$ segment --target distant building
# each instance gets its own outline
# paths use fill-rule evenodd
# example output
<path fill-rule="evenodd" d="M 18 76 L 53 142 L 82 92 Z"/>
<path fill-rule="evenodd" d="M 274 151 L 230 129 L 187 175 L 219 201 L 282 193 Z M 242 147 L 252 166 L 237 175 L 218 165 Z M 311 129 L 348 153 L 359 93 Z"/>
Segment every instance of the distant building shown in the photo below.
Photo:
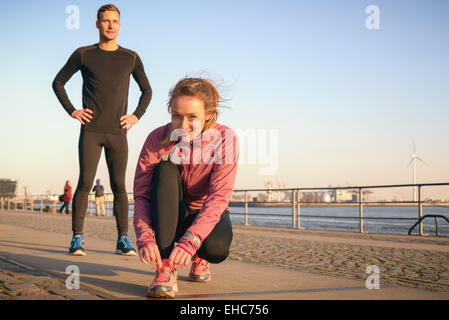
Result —
<path fill-rule="evenodd" d="M 357 201 L 357 195 L 356 195 L 352 192 L 349 191 L 345 189 L 337 189 L 336 192 L 336 202 L 350 202 Z"/>
<path fill-rule="evenodd" d="M 358 189 L 353 190 L 347 189 L 338 189 L 334 190 L 330 190 L 327 192 L 323 193 L 323 197 L 322 201 L 327 202 L 358 202 L 359 200 Z M 363 201 L 370 202 L 376 202 L 377 200 L 374 194 L 371 190 L 362 190 Z"/>
<path fill-rule="evenodd" d="M 328 192 L 324 192 L 326 193 L 323 193 L 322 200 L 324 202 L 331 202 L 332 200 L 331 196 Z"/>
<path fill-rule="evenodd" d="M 6 198 L 11 198 L 15 197 L 17 185 L 17 181 L 16 181 L 9 179 L 0 179 L 0 199 L 1 197 Z"/>
<path fill-rule="evenodd" d="M 330 192 L 324 191 L 313 191 L 309 192 L 305 191 L 301 191 L 301 201 L 304 202 L 332 202 L 333 200 L 332 195 Z"/>

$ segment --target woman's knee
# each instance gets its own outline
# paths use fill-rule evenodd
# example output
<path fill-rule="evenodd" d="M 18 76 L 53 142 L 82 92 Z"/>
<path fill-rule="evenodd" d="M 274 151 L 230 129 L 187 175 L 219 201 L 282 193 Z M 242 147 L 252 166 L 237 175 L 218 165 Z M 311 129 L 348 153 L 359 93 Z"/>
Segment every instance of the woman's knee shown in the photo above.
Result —
<path fill-rule="evenodd" d="M 180 175 L 179 171 L 178 166 L 174 164 L 170 161 L 161 161 L 156 167 L 154 172 L 153 179 L 153 186 L 154 184 L 161 185 L 170 185 L 174 184 L 177 185 L 177 184 L 180 180 Z"/>
<path fill-rule="evenodd" d="M 230 244 L 226 241 L 214 240 L 206 241 L 200 248 L 197 253 L 199 257 L 206 260 L 211 263 L 220 263 L 224 261 L 228 257 L 229 253 Z"/>
<path fill-rule="evenodd" d="M 210 234 L 205 240 L 202 245 L 198 251 L 198 256 L 212 263 L 219 263 L 225 260 L 228 256 L 233 237 L 232 226 L 229 215 L 229 213 L 225 211 L 222 215 L 219 221 Z"/>
<path fill-rule="evenodd" d="M 159 175 L 161 175 L 169 177 L 176 177 L 179 175 L 179 171 L 178 166 L 174 164 L 170 161 L 160 161 L 158 165 L 157 164 L 156 169 L 159 173 Z"/>

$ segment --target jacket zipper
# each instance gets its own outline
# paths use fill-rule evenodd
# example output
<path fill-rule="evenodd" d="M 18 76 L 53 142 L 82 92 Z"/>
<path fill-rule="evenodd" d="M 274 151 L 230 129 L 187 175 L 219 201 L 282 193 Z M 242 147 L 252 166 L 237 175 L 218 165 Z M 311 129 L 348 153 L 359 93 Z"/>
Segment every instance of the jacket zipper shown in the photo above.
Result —
<path fill-rule="evenodd" d="M 187 194 L 189 194 L 190 186 L 190 179 L 192 174 L 191 169 L 193 161 L 193 143 L 191 143 L 190 146 L 190 161 L 188 165 L 187 166 L 187 177 L 186 188 Z"/>

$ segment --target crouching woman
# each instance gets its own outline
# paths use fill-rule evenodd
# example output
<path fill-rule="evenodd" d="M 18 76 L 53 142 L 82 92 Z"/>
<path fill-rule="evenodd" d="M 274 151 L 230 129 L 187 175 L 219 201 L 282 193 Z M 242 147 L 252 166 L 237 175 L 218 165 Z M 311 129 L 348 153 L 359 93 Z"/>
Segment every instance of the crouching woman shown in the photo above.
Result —
<path fill-rule="evenodd" d="M 239 149 L 237 137 L 234 131 L 228 127 L 217 123 L 218 107 L 221 99 L 216 88 L 209 80 L 198 78 L 184 78 L 170 92 L 168 106 L 171 122 L 152 131 L 146 139 L 139 158 L 135 174 L 134 187 L 134 215 L 133 222 L 137 239 L 138 251 L 142 262 L 156 264 L 156 274 L 147 291 L 147 297 L 174 297 L 177 290 L 177 265 L 186 266 L 192 262 L 188 280 L 205 282 L 211 280 L 210 263 L 220 263 L 227 258 L 232 240 L 232 229 L 228 205 L 233 189 L 237 171 Z"/>

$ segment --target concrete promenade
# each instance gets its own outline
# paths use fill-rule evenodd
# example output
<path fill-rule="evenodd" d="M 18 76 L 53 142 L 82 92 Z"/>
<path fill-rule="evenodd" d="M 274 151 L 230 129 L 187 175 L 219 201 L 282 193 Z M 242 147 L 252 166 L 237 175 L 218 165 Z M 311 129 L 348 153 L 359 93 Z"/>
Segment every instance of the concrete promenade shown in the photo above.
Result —
<path fill-rule="evenodd" d="M 449 239 L 445 238 L 351 233 L 332 231 L 303 230 L 235 225 L 230 257 L 223 263 L 212 266 L 212 281 L 208 283 L 193 283 L 186 281 L 190 267 L 185 267 L 179 274 L 177 299 L 196 300 L 241 300 L 360 299 L 377 300 L 428 299 L 449 300 Z M 42 213 L 0 211 L 0 299 L 83 299 L 145 299 L 146 290 L 154 275 L 151 265 L 143 265 L 137 257 L 125 257 L 114 254 L 116 240 L 115 221 L 112 217 L 86 217 L 85 226 L 86 256 L 80 257 L 67 255 L 71 237 L 71 216 Z M 80 269 L 81 290 L 65 289 L 66 267 L 76 265 Z M 380 289 L 368 290 L 365 284 L 368 275 L 365 268 L 371 264 L 379 267 Z M 135 240 L 131 218 L 129 232 L 131 240 Z"/>

